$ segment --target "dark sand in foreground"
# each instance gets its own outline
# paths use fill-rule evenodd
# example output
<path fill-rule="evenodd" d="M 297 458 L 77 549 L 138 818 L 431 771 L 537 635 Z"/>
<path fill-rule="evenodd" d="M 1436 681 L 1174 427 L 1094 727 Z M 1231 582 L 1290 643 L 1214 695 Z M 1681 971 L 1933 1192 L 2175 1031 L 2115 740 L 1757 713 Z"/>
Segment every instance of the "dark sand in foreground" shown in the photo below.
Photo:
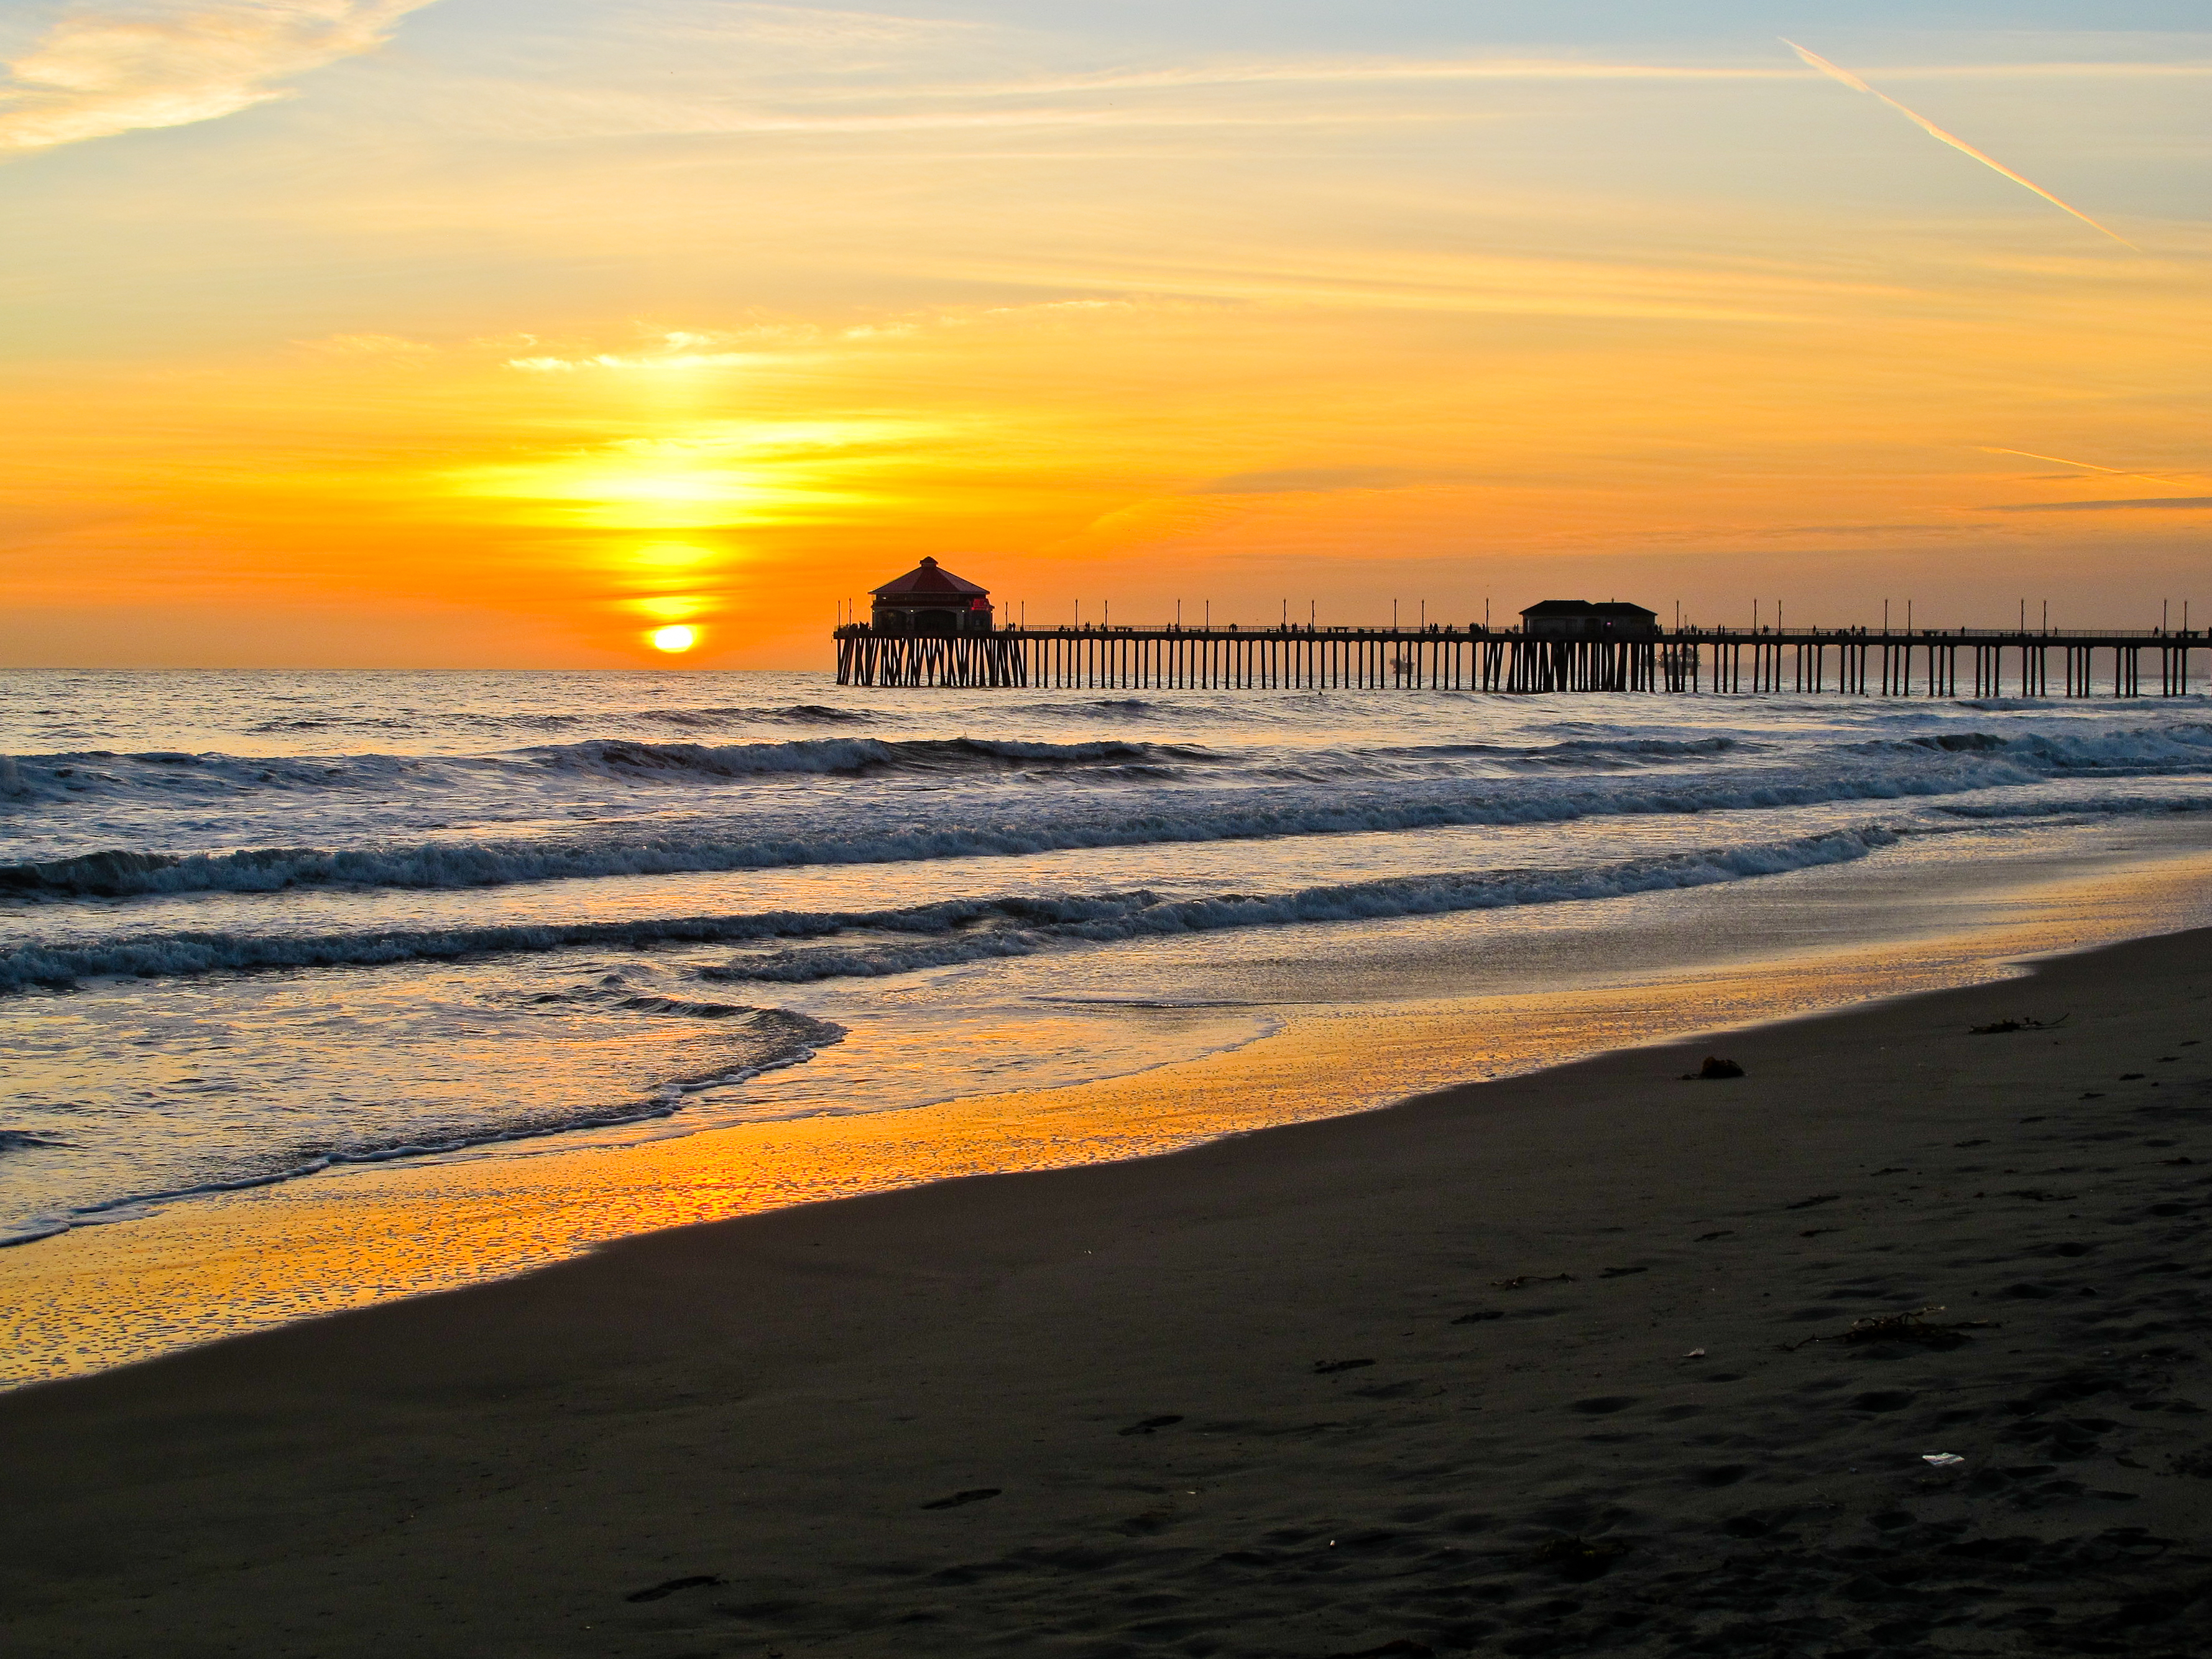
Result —
<path fill-rule="evenodd" d="M 517 1280 L 302 1325 L 0 1400 L 7 1462 L 0 1626 L 11 1655 L 2201 1655 L 2212 1651 L 2212 934 L 2142 941 L 2043 966 L 2034 976 L 1685 1046 L 1635 1050 L 1359 1116 L 1265 1132 L 1146 1162 L 957 1182 L 637 1238 Z M 1935 1304 L 1929 1322 L 1982 1322 L 1936 1340 L 1840 1340 L 1856 1319 Z M 1677 1081 L 1713 1047 L 1748 1068 L 1736 1082 Z M 1971 1036 L 1969 1024 L 2065 1014 L 2058 1030 Z"/>

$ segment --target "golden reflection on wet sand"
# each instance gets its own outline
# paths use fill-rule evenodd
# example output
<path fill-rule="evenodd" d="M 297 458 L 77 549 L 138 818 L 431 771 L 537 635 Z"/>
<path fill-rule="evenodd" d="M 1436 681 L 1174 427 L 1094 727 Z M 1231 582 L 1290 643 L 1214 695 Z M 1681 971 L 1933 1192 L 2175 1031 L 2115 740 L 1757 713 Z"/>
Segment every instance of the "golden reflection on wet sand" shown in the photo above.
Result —
<path fill-rule="evenodd" d="M 511 1149 L 422 1164 L 342 1167 L 303 1180 L 184 1203 L 143 1219 L 92 1227 L 0 1254 L 0 1381 L 13 1384 L 102 1368 L 275 1323 L 509 1275 L 623 1236 L 934 1181 L 1167 1153 L 1218 1136 L 1376 1108 L 1409 1096 L 1600 1052 L 1997 977 L 2020 959 L 2190 924 L 2203 904 L 2212 856 L 2044 888 L 2015 924 L 1960 937 L 1666 974 L 1641 981 L 1532 994 L 1302 1007 L 1280 1033 L 1233 1050 L 1084 1085 L 959 1099 L 905 1111 L 739 1126 L 620 1146 Z"/>

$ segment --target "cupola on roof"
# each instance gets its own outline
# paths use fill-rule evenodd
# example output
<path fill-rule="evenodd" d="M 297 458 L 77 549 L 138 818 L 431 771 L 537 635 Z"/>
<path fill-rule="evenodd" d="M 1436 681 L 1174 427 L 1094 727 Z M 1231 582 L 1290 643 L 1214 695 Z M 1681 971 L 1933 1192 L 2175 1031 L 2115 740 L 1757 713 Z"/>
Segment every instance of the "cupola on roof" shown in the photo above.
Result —
<path fill-rule="evenodd" d="M 988 590 L 944 570 L 933 557 L 923 557 L 915 569 L 871 591 L 877 599 L 911 599 L 980 596 L 987 594 Z"/>

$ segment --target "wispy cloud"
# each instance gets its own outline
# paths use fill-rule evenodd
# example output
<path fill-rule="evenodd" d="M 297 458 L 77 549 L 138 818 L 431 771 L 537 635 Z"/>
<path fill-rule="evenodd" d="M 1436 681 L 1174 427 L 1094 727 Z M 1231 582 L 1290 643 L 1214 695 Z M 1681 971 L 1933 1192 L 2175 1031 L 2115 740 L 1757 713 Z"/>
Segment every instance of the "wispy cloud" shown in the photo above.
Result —
<path fill-rule="evenodd" d="M 434 356 L 434 349 L 429 344 L 402 337 L 379 333 L 336 334 L 294 343 L 303 349 L 333 357 L 418 360 Z"/>
<path fill-rule="evenodd" d="M 673 29 L 692 39 L 733 38 L 748 42 L 771 42 L 811 47 L 902 44 L 975 34 L 983 27 L 965 20 L 917 17 L 881 13 L 726 0 L 712 12 L 692 15 L 672 25 Z M 663 27 L 672 27 L 665 20 L 657 20 Z"/>
<path fill-rule="evenodd" d="M 2013 513 L 2082 512 L 2112 510 L 2212 510 L 2212 496 L 2136 498 L 2051 503 L 1996 504 L 1982 510 Z"/>
<path fill-rule="evenodd" d="M 1193 495 L 1258 495 L 1328 493 L 1352 490 L 1398 489 L 1425 481 L 1422 475 L 1402 469 L 1382 467 L 1316 467 L 1237 473 L 1195 487 Z"/>
<path fill-rule="evenodd" d="M 1981 453 L 2012 455 L 2055 463 L 2115 477 L 2131 477 L 2168 484 L 2179 483 L 2181 480 L 2160 475 L 2147 474 L 2041 453 L 1983 445 Z"/>
<path fill-rule="evenodd" d="M 1880 91 L 1853 73 L 1785 37 L 1783 40 L 1805 64 L 1851 89 L 1870 95 L 1899 112 L 1932 137 L 1993 170 L 2117 242 L 2135 251 L 2136 245 L 2039 185 L 1911 109 Z"/>
<path fill-rule="evenodd" d="M 430 0 L 153 0 L 149 4 L 80 9 L 64 15 L 30 52 L 8 64 L 9 80 L 0 87 L 0 149 L 37 149 L 137 130 L 171 127 L 213 119 L 289 94 L 280 82 L 383 44 L 399 19 Z"/>
<path fill-rule="evenodd" d="M 1494 57 L 1491 58 L 1255 60 L 1115 70 L 985 83 L 905 87 L 905 95 L 971 98 L 1121 93 L 1251 86 L 1514 81 L 1572 82 L 1630 81 L 1755 82 L 1796 79 L 1794 70 L 1762 65 Z M 2189 77 L 2212 76 L 2212 62 L 2093 62 L 1905 66 L 1885 71 L 1899 78 Z"/>

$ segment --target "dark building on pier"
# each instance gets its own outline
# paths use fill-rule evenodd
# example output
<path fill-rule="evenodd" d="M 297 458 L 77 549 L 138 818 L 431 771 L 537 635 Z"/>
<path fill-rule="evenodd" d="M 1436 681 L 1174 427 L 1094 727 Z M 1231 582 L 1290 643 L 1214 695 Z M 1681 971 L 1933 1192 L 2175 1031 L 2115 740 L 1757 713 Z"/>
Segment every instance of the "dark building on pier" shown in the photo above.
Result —
<path fill-rule="evenodd" d="M 994 614 L 987 589 L 944 570 L 933 557 L 924 557 L 916 568 L 872 591 L 872 628 L 878 635 L 947 637 L 991 633 Z"/>
<path fill-rule="evenodd" d="M 1656 611 L 1626 602 L 1551 599 L 1522 611 L 1523 634 L 1530 638 L 1598 641 L 1654 639 L 1659 635 Z"/>

